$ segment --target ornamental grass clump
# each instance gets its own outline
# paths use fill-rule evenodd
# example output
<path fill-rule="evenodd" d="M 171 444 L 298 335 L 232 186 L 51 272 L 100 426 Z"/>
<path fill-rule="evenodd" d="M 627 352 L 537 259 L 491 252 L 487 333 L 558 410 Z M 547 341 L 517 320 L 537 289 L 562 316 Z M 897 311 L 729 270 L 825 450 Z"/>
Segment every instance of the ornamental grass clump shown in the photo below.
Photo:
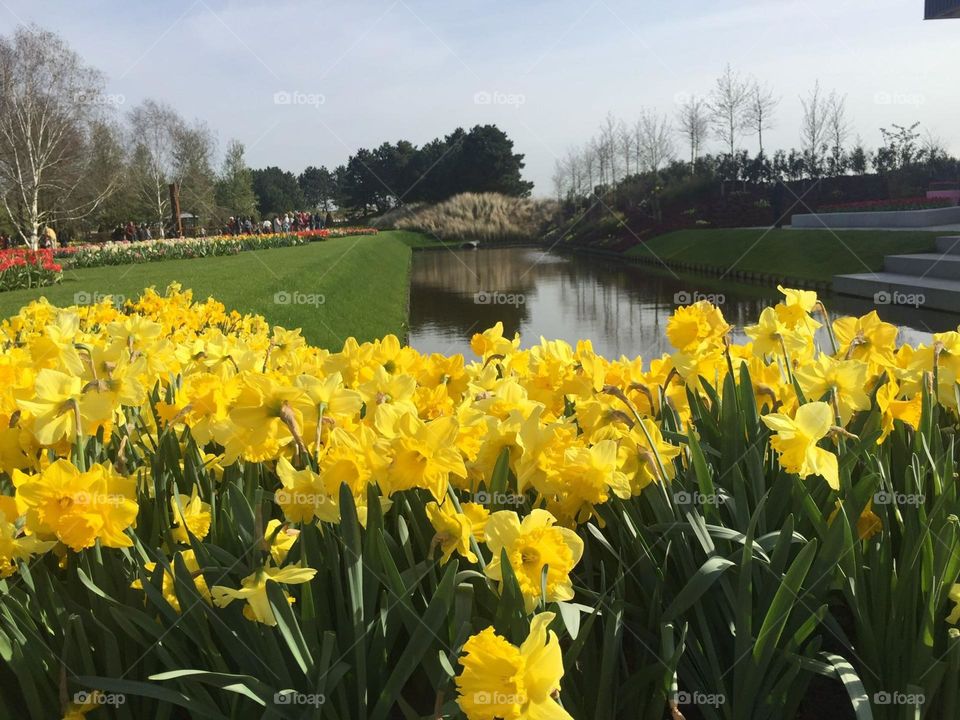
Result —
<path fill-rule="evenodd" d="M 960 681 L 960 501 L 956 465 L 960 331 L 934 335 L 930 344 L 898 345 L 896 328 L 876 316 L 832 319 L 814 293 L 783 289 L 783 300 L 763 312 L 739 345 L 719 309 L 703 301 L 677 310 L 665 329 L 674 350 L 658 358 L 604 358 L 590 344 L 545 340 L 526 348 L 498 324 L 472 338 L 473 359 L 418 352 L 390 336 L 363 345 L 350 338 L 339 350 L 310 346 L 300 335 L 173 287 L 132 300 L 59 308 L 40 300 L 0 324 L 0 700 L 15 717 L 238 717 L 557 719 L 697 717 L 728 720 L 796 719 L 816 677 L 822 718 L 957 718 Z"/>

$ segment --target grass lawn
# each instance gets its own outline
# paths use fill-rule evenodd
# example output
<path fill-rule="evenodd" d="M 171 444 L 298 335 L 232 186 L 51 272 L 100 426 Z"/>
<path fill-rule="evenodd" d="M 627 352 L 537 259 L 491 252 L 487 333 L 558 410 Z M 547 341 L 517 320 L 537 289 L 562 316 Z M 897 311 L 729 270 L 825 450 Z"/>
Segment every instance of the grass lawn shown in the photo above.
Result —
<path fill-rule="evenodd" d="M 304 336 L 315 345 L 338 349 L 349 335 L 363 342 L 390 333 L 405 336 L 411 251 L 392 231 L 377 235 L 336 238 L 300 247 L 244 252 L 234 256 L 158 262 L 65 271 L 62 285 L 0 293 L 0 318 L 15 314 L 23 304 L 43 296 L 57 305 L 74 305 L 78 295 L 112 294 L 135 298 L 147 286 L 162 290 L 174 280 L 193 290 L 196 298 L 215 297 L 229 309 L 264 315 L 270 322 L 289 328 L 302 328 Z"/>
<path fill-rule="evenodd" d="M 935 237 L 944 233 L 916 231 L 868 231 L 713 229 L 678 231 L 650 239 L 646 244 L 634 247 L 627 251 L 627 255 L 640 256 L 653 253 L 665 260 L 703 263 L 719 267 L 758 272 L 781 273 L 790 277 L 828 281 L 836 274 L 876 271 L 882 269 L 883 255 L 933 251 Z"/>
<path fill-rule="evenodd" d="M 447 245 L 454 247 L 459 247 L 462 243 L 459 241 L 453 241 L 446 243 L 434 236 L 424 233 L 412 231 L 393 230 L 388 232 L 391 236 L 412 248 L 429 247 L 441 247 Z"/>

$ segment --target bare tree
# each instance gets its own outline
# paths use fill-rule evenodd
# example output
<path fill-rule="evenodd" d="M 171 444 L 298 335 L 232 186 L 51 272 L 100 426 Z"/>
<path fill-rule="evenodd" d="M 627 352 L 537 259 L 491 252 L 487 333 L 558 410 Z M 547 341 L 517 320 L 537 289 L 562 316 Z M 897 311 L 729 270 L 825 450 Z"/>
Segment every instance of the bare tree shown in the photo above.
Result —
<path fill-rule="evenodd" d="M 572 191 L 569 181 L 568 166 L 566 161 L 556 158 L 554 165 L 554 171 L 552 179 L 557 201 L 562 202 L 565 196 Z"/>
<path fill-rule="evenodd" d="M 650 172 L 656 173 L 673 158 L 675 151 L 673 143 L 673 129 L 667 116 L 657 114 L 653 112 L 644 111 L 640 118 L 641 132 L 639 140 L 644 168 Z"/>
<path fill-rule="evenodd" d="M 830 105 L 829 98 L 823 96 L 818 80 L 807 97 L 800 98 L 803 111 L 801 123 L 801 138 L 803 149 L 808 158 L 808 165 L 812 174 L 817 174 L 821 157 L 826 147 L 828 120 L 830 113 Z"/>
<path fill-rule="evenodd" d="M 599 142 L 610 177 L 610 182 L 611 186 L 616 185 L 618 176 L 617 171 L 618 159 L 616 150 L 617 140 L 617 121 L 611 112 L 608 112 L 600 131 Z"/>
<path fill-rule="evenodd" d="M 710 112 L 706 102 L 696 97 L 691 97 L 681 106 L 677 117 L 679 132 L 685 139 L 690 149 L 690 165 L 694 167 L 699 156 L 702 145 L 706 138 L 710 122 Z"/>
<path fill-rule="evenodd" d="M 850 134 L 850 126 L 846 116 L 846 96 L 831 92 L 827 100 L 826 119 L 826 133 L 831 149 L 831 169 L 834 174 L 842 174 L 846 172 L 847 160 L 844 150 L 844 146 Z"/>
<path fill-rule="evenodd" d="M 93 130 L 104 109 L 104 83 L 100 73 L 86 64 L 59 36 L 35 27 L 20 27 L 11 38 L 0 37 L 0 199 L 18 234 L 32 248 L 38 247 L 40 230 L 44 225 L 86 217 L 114 190 L 115 182 L 91 194 L 84 167 L 90 156 L 88 149 Z"/>
<path fill-rule="evenodd" d="M 583 163 L 583 167 L 588 185 L 588 195 L 593 195 L 597 184 L 596 180 L 601 163 L 598 154 L 595 142 L 591 140 L 585 145 L 582 153 Z"/>
<path fill-rule="evenodd" d="M 631 160 L 634 156 L 634 146 L 635 142 L 633 132 L 622 119 L 617 123 L 617 141 L 620 153 L 622 153 L 624 174 L 625 177 L 630 175 L 630 166 Z M 639 166 L 635 165 L 634 171 L 639 173 Z"/>
<path fill-rule="evenodd" d="M 731 156 L 735 154 L 737 140 L 745 126 L 745 115 L 750 101 L 750 85 L 727 64 L 722 75 L 717 79 L 709 100 L 712 124 L 717 135 L 725 144 Z"/>
<path fill-rule="evenodd" d="M 945 143 L 941 137 L 933 133 L 929 128 L 924 131 L 921 143 L 921 150 L 928 161 L 940 158 L 948 157 Z"/>
<path fill-rule="evenodd" d="M 180 197 L 181 207 L 186 211 L 209 218 L 217 215 L 215 207 L 215 187 L 216 177 L 213 167 L 213 158 L 216 148 L 216 141 L 213 133 L 205 123 L 198 121 L 191 125 L 181 124 L 175 136 L 174 159 L 175 180 L 180 186 Z"/>
<path fill-rule="evenodd" d="M 159 226 L 161 238 L 169 215 L 169 202 L 168 185 L 176 181 L 177 161 L 176 150 L 178 139 L 184 128 L 184 122 L 174 109 L 168 105 L 147 99 L 131 113 L 130 122 L 134 140 L 134 147 L 131 172 L 131 179 L 135 184 L 141 204 Z"/>
<path fill-rule="evenodd" d="M 758 135 L 759 153 L 763 154 L 763 132 L 773 127 L 773 115 L 780 102 L 780 98 L 775 96 L 771 86 L 754 81 L 749 90 L 749 95 L 745 115 L 745 123 L 750 132 Z"/>

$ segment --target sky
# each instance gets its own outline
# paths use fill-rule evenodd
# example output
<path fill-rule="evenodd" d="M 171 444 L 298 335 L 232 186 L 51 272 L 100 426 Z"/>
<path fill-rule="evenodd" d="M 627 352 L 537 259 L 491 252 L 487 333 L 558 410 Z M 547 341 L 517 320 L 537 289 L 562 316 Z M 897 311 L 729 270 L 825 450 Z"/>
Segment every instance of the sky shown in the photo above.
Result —
<path fill-rule="evenodd" d="M 276 165 L 298 173 L 308 165 L 335 167 L 358 148 L 404 139 L 419 145 L 459 127 L 493 122 L 507 132 L 526 159 L 525 178 L 536 182 L 535 195 L 550 195 L 555 160 L 594 135 L 608 111 L 631 124 L 644 109 L 674 116 L 685 97 L 706 95 L 725 64 L 772 86 L 781 101 L 764 143 L 767 148 L 799 146 L 800 99 L 819 81 L 824 90 L 846 95 L 850 122 L 869 148 L 880 144 L 879 127 L 918 122 L 955 154 L 960 154 L 960 20 L 923 21 L 923 0 L 683 0 L 355 0 L 335 2 L 296 0 L 0 0 L 0 34 L 8 34 L 19 24 L 34 23 L 60 34 L 84 59 L 107 75 L 107 102 L 122 115 L 148 96 L 169 103 L 185 117 L 203 119 L 216 133 L 221 151 L 233 137 L 245 144 L 250 166 Z M 743 147 L 756 150 L 756 137 L 744 136 Z M 712 139 L 705 150 L 719 150 L 722 143 Z"/>

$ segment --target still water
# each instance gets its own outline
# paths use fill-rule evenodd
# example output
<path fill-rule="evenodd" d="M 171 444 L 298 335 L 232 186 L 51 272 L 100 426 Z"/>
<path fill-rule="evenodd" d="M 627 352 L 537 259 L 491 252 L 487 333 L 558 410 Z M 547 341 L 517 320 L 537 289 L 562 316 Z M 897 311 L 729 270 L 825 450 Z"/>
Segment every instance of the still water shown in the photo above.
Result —
<path fill-rule="evenodd" d="M 410 306 L 410 344 L 421 352 L 462 353 L 471 358 L 470 337 L 502 320 L 507 336 L 519 331 L 524 348 L 538 343 L 541 336 L 575 343 L 579 339 L 592 339 L 595 350 L 608 357 L 641 356 L 646 359 L 672 351 L 665 337 L 666 322 L 678 305 L 706 297 L 719 304 L 728 322 L 736 326 L 736 341 L 744 342 L 743 325 L 754 323 L 763 307 L 776 302 L 781 297 L 775 288 L 719 282 L 714 278 L 673 273 L 644 266 L 627 265 L 590 256 L 562 254 L 538 248 L 512 247 L 469 250 L 432 250 L 413 253 Z M 960 316 L 909 307 L 876 306 L 869 300 L 827 295 L 823 299 L 832 314 L 864 314 L 875 308 L 882 318 L 901 327 L 901 342 L 929 342 L 930 333 L 956 329 Z"/>

